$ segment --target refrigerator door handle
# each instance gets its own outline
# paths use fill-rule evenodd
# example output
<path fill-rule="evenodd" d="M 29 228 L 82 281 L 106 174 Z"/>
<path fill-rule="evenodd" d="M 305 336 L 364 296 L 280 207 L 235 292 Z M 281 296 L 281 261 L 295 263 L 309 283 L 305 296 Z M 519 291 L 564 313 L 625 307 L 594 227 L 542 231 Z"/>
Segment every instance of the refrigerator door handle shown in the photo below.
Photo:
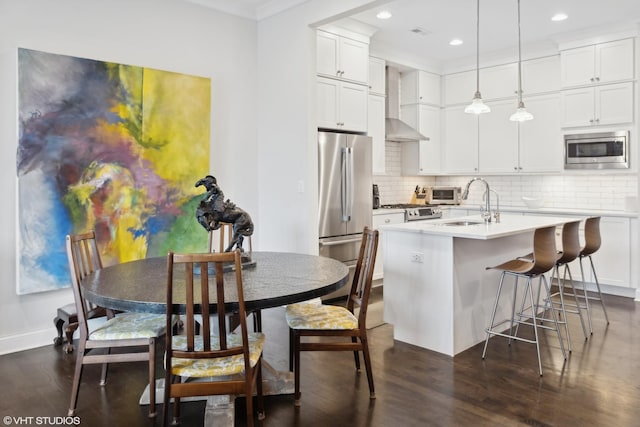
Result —
<path fill-rule="evenodd" d="M 346 217 L 346 221 L 350 221 L 353 214 L 354 194 L 353 169 L 354 169 L 353 148 L 348 146 L 346 149 L 346 184 L 347 192 L 346 196 L 347 202 Z"/>
<path fill-rule="evenodd" d="M 349 207 L 348 180 L 349 148 L 342 147 L 341 150 L 341 193 L 341 218 L 343 222 L 349 221 Z"/>

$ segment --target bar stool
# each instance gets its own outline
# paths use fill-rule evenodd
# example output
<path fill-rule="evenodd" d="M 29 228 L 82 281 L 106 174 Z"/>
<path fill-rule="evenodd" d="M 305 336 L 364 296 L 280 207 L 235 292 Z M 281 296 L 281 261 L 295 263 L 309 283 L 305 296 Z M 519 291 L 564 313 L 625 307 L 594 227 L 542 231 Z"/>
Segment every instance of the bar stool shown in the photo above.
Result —
<path fill-rule="evenodd" d="M 583 286 L 585 304 L 587 313 L 590 333 L 593 334 L 591 310 L 590 309 L 590 300 L 599 302 L 602 307 L 607 325 L 609 324 L 609 321 L 606 309 L 602 296 L 601 290 L 591 255 L 600 249 L 601 244 L 600 223 L 601 217 L 590 217 L 585 220 L 584 237 L 585 245 L 579 253 L 579 257 Z M 591 271 L 596 284 L 597 296 L 588 296 L 585 276 L 582 261 L 585 257 L 590 260 Z"/>
<path fill-rule="evenodd" d="M 486 338 L 482 358 L 485 358 L 489 338 L 493 335 L 509 338 L 509 345 L 512 339 L 529 343 L 536 344 L 539 372 L 542 377 L 542 369 L 539 345 L 538 328 L 556 330 L 564 360 L 566 358 L 566 354 L 555 309 L 553 304 L 548 305 L 552 316 L 553 326 L 538 323 L 539 319 L 536 315 L 537 305 L 534 301 L 531 283 L 533 278 L 539 278 L 540 283 L 544 284 L 547 296 L 550 300 L 550 291 L 548 283 L 544 274 L 553 269 L 558 259 L 555 241 L 555 226 L 539 228 L 535 230 L 533 242 L 533 259 L 523 258 L 517 258 L 487 269 L 493 269 L 502 271 L 498 289 L 489 326 L 486 330 Z M 506 275 L 515 276 L 511 318 L 496 323 L 495 319 L 504 281 Z M 514 312 L 517 294 L 518 278 L 525 278 L 526 282 L 519 313 Z M 525 324 L 533 327 L 534 335 L 533 340 L 518 336 L 518 332 L 520 324 Z M 500 326 L 506 323 L 510 325 L 508 332 L 503 332 Z M 528 321 L 525 315 L 525 310 L 530 312 Z M 527 297 L 530 305 L 525 309 Z M 514 332 L 514 322 L 516 327 Z"/>

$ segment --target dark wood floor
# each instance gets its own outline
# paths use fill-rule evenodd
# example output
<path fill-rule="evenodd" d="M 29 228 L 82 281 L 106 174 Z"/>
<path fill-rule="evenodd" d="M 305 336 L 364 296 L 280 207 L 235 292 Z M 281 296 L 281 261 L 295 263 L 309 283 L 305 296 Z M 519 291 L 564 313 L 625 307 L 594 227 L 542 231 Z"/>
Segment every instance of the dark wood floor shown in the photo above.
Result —
<path fill-rule="evenodd" d="M 640 305 L 627 298 L 606 297 L 611 324 L 607 327 L 598 308 L 594 309 L 594 334 L 585 342 L 577 318 L 571 317 L 573 352 L 564 363 L 557 342 L 547 331 L 542 351 L 544 377 L 538 375 L 535 349 L 531 344 L 515 343 L 509 348 L 503 338 L 492 338 L 486 360 L 481 360 L 482 346 L 478 345 L 452 358 L 399 342 L 393 342 L 392 325 L 383 325 L 372 329 L 370 333 L 377 399 L 369 401 L 366 374 L 355 374 L 352 355 L 345 353 L 324 353 L 304 354 L 302 361 L 302 407 L 295 409 L 292 396 L 266 396 L 266 417 L 263 426 L 464 426 L 640 426 Z M 75 358 L 53 345 L 0 357 L 0 415 L 16 417 L 64 417 L 67 411 Z M 146 417 L 147 406 L 138 406 L 139 397 L 145 386 L 146 372 L 144 364 L 114 364 L 106 387 L 98 387 L 99 367 L 85 368 L 77 414 L 82 426 L 153 425 Z M 263 315 L 264 329 L 269 341 L 267 355 L 276 367 L 284 369 L 286 364 L 287 331 L 282 308 L 266 310 Z M 203 425 L 204 402 L 183 403 L 183 426 Z M 244 425 L 244 398 L 236 399 L 236 425 Z M 424 325 L 435 329 L 439 325 Z"/>

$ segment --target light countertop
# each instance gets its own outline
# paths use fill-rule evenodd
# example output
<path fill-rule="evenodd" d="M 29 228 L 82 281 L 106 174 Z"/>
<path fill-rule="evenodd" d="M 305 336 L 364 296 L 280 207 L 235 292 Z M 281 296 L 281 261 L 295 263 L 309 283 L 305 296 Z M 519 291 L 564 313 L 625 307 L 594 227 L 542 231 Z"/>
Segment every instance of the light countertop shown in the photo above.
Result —
<path fill-rule="evenodd" d="M 534 209 L 523 206 L 500 206 L 500 212 L 515 212 L 528 213 L 557 216 L 566 215 L 589 216 L 622 217 L 634 218 L 638 217 L 638 212 L 633 211 L 611 210 L 584 209 L 562 208 L 540 208 Z M 481 211 L 479 205 L 469 205 L 461 204 L 463 205 L 441 206 L 444 212 L 445 209 L 457 210 Z M 492 203 L 492 207 L 495 208 L 495 207 Z"/>
<path fill-rule="evenodd" d="M 380 226 L 381 232 L 400 232 L 428 234 L 438 236 L 485 240 L 514 235 L 535 230 L 537 228 L 560 225 L 577 219 L 573 217 L 547 216 L 531 216 L 512 214 L 502 214 L 499 223 L 493 222 L 486 225 L 478 215 L 473 215 L 461 217 L 424 221 L 417 221 L 399 224 L 393 224 Z M 444 225 L 461 221 L 468 221 L 477 223 L 470 225 Z"/>

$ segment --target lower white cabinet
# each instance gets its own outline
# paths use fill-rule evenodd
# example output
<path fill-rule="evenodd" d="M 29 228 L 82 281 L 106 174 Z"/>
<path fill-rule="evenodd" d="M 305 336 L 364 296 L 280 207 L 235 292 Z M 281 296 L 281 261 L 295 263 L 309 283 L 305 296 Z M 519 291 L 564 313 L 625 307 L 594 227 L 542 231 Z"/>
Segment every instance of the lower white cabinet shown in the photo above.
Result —
<path fill-rule="evenodd" d="M 404 211 L 399 212 L 376 214 L 373 215 L 372 225 L 374 229 L 378 229 L 382 225 L 386 225 L 404 223 Z M 376 260 L 374 267 L 373 280 L 383 279 L 383 246 L 384 233 L 380 233 L 380 238 L 377 251 Z"/>
<path fill-rule="evenodd" d="M 317 77 L 317 124 L 319 128 L 359 132 L 367 132 L 367 125 L 368 87 L 365 85 L 356 84 L 328 78 Z"/>

